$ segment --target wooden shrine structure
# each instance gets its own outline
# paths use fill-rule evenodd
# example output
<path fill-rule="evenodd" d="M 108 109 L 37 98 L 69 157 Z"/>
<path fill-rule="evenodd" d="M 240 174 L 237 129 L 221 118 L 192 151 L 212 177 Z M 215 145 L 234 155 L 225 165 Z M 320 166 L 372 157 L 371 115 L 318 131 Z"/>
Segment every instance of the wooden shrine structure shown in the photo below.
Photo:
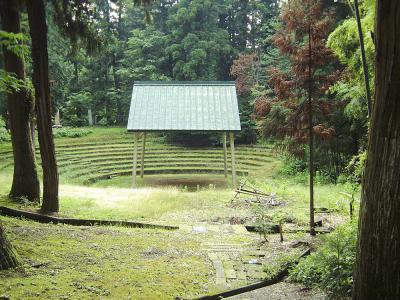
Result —
<path fill-rule="evenodd" d="M 144 164 L 146 137 L 146 132 L 220 132 L 223 136 L 224 173 L 227 178 L 227 134 L 229 138 L 231 153 L 232 186 L 236 189 L 236 174 L 234 140 L 234 133 L 241 130 L 237 97 L 235 83 L 231 82 L 210 81 L 196 82 L 158 81 L 134 82 L 128 121 L 127 130 L 134 133 L 133 177 L 131 186 L 136 187 L 139 136 L 142 136 L 142 147 L 140 177 L 144 177 Z"/>

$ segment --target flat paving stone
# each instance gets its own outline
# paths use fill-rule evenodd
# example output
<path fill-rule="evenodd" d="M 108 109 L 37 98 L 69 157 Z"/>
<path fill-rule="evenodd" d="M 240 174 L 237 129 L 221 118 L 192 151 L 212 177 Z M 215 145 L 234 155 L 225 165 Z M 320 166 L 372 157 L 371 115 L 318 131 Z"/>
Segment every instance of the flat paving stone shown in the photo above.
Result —
<path fill-rule="evenodd" d="M 225 281 L 225 273 L 222 262 L 219 260 L 213 260 L 212 262 L 214 267 L 216 271 L 216 278 L 223 278 Z"/>
<path fill-rule="evenodd" d="M 242 280 L 246 281 L 247 277 L 247 273 L 243 271 L 237 271 L 237 278 L 238 280 Z"/>
<path fill-rule="evenodd" d="M 194 226 L 193 229 L 194 232 L 199 233 L 205 233 L 207 232 L 207 228 L 202 226 Z"/>
<path fill-rule="evenodd" d="M 265 279 L 266 275 L 265 273 L 261 271 L 262 272 L 249 272 L 247 275 L 248 278 L 260 280 L 260 281 Z"/>
<path fill-rule="evenodd" d="M 234 269 L 225 269 L 226 278 L 229 279 L 235 279 L 237 278 L 236 273 Z"/>
<path fill-rule="evenodd" d="M 218 259 L 218 255 L 215 253 L 210 252 L 209 251 L 208 256 L 211 261 L 216 260 Z"/>
<path fill-rule="evenodd" d="M 215 274 L 214 278 L 217 290 L 225 290 L 243 286 L 263 280 L 266 274 L 263 271 L 263 267 L 262 262 L 266 256 L 265 251 L 261 251 L 258 243 L 253 239 L 245 240 L 242 243 L 240 238 L 236 241 L 235 237 L 242 237 L 249 234 L 242 225 L 219 225 L 197 224 L 191 228 L 193 234 L 218 235 L 222 235 L 230 238 L 224 239 L 215 239 L 212 241 L 206 241 L 202 243 L 200 249 L 206 252 L 209 259 L 212 263 Z"/>
<path fill-rule="evenodd" d="M 229 261 L 223 261 L 223 265 L 225 269 L 234 269 L 234 264 L 233 262 L 228 260 Z"/>

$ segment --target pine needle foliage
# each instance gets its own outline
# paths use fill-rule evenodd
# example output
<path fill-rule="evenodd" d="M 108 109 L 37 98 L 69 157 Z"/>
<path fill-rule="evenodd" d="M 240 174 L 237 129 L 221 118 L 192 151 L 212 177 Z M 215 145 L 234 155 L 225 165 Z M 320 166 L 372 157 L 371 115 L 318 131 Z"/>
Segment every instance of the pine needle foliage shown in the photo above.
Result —
<path fill-rule="evenodd" d="M 272 97 L 262 97 L 255 102 L 254 117 L 260 121 L 263 134 L 272 135 L 282 139 L 290 137 L 293 142 L 292 146 L 298 149 L 299 145 L 304 144 L 308 141 L 309 112 L 308 98 L 311 84 L 312 111 L 314 125 L 312 130 L 321 140 L 328 140 L 335 135 L 335 130 L 329 122 L 329 117 L 337 103 L 332 100 L 328 93 L 329 88 L 338 80 L 340 73 L 337 69 L 339 65 L 331 50 L 326 47 L 326 39 L 334 24 L 334 11 L 323 7 L 323 1 L 315 0 L 300 1 L 296 0 L 284 5 L 281 16 L 282 26 L 274 37 L 274 43 L 283 57 L 287 58 L 289 62 L 289 69 L 282 69 L 278 67 L 274 67 L 269 70 L 269 84 L 272 88 L 274 93 Z M 309 36 L 312 40 L 309 46 Z"/>

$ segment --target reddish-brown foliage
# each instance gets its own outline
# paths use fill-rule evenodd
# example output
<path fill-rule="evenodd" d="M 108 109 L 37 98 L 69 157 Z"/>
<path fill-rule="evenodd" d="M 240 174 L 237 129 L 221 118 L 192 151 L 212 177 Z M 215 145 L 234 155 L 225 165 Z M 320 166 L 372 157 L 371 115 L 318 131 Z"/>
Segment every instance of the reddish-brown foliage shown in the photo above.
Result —
<path fill-rule="evenodd" d="M 253 117 L 257 119 L 265 116 L 270 112 L 271 108 L 271 101 L 269 101 L 269 99 L 265 97 L 260 97 L 255 101 L 254 106 L 254 108 Z"/>
<path fill-rule="evenodd" d="M 254 111 L 254 116 L 259 119 L 268 119 L 264 131 L 279 137 L 291 136 L 296 142 L 306 143 L 308 139 L 309 107 L 307 103 L 310 80 L 312 87 L 312 108 L 314 117 L 313 121 L 320 124 L 313 127 L 314 133 L 322 139 L 327 140 L 335 134 L 335 130 L 327 124 L 328 117 L 331 113 L 335 104 L 327 95 L 327 91 L 339 78 L 341 72 L 335 71 L 336 60 L 331 50 L 326 47 L 326 38 L 333 24 L 333 11 L 323 9 L 322 0 L 293 0 L 282 8 L 282 29 L 274 36 L 274 44 L 280 51 L 281 55 L 286 57 L 290 62 L 290 70 L 283 70 L 276 68 L 270 69 L 268 73 L 270 78 L 268 82 L 274 91 L 275 97 L 271 99 L 259 99 L 255 102 Z M 312 63 L 310 75 L 309 70 L 310 55 Z M 309 34 L 311 38 L 311 53 L 309 47 Z"/>
<path fill-rule="evenodd" d="M 259 82 L 259 78 L 261 67 L 259 57 L 257 54 L 253 53 L 254 54 L 240 54 L 238 58 L 233 62 L 230 73 L 237 78 L 236 81 L 236 85 L 239 96 L 240 95 L 250 91 L 253 86 Z"/>

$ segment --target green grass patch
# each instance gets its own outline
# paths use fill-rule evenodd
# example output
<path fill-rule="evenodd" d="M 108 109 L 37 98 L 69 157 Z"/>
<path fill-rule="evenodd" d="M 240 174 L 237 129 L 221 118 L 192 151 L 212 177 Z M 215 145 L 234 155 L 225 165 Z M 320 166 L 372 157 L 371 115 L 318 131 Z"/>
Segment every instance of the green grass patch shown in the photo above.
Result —
<path fill-rule="evenodd" d="M 77 138 L 84 137 L 92 133 L 93 131 L 89 129 L 81 128 L 74 128 L 64 127 L 62 128 L 54 128 L 53 130 L 53 134 L 54 138 L 60 138 L 64 137 L 73 138 Z"/>
<path fill-rule="evenodd" d="M 153 188 L 144 188 L 135 190 L 129 189 L 101 188 L 83 188 L 72 186 L 63 186 L 62 191 L 67 196 L 62 198 L 61 207 L 62 214 L 82 218 L 112 219 L 131 220 L 138 220 L 142 219 L 151 220 L 161 220 L 163 215 L 192 209 L 199 210 L 204 209 L 210 202 L 214 202 L 215 206 L 225 202 L 229 193 L 226 191 L 204 190 L 196 193 L 183 192 L 175 187 Z M 171 220 L 172 223 L 179 224 L 180 220 Z M 87 196 L 78 196 L 85 192 Z"/>
<path fill-rule="evenodd" d="M 78 297 L 82 299 L 162 299 L 180 297 L 189 298 L 207 293 L 209 281 L 208 263 L 206 256 L 198 251 L 199 243 L 196 239 L 178 232 L 170 232 L 141 229 L 127 229 L 107 227 L 79 227 L 47 225 L 24 221 L 18 221 L 7 218 L 0 218 L 8 230 L 9 236 L 19 254 L 23 259 L 23 266 L 17 271 L 0 271 L 0 296 L 8 297 L 12 299 L 69 299 Z"/>

